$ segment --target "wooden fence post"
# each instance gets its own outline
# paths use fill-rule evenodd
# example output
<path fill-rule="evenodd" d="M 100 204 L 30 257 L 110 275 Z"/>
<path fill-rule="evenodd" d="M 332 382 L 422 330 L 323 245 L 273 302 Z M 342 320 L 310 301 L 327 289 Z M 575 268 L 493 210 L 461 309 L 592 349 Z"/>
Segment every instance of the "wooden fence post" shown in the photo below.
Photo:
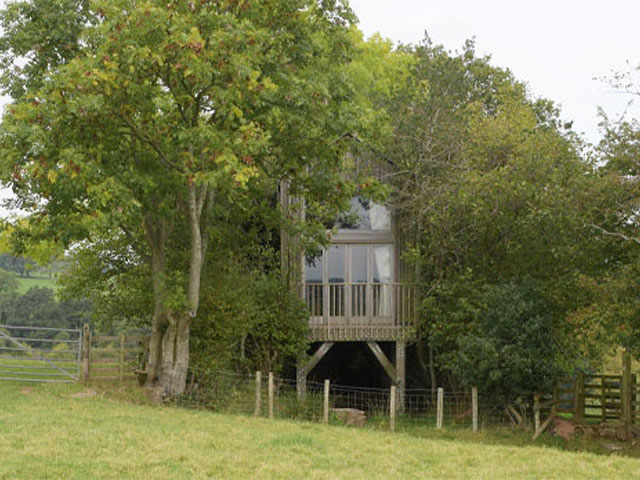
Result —
<path fill-rule="evenodd" d="M 390 388 L 390 428 L 391 432 L 395 432 L 396 426 L 396 405 L 397 391 L 396 393 L 397 388 L 394 384 Z"/>
<path fill-rule="evenodd" d="M 323 422 L 325 425 L 329 423 L 329 406 L 330 384 L 330 380 L 326 379 L 324 383 L 324 393 L 323 414 L 324 412 L 323 418 Z"/>
<path fill-rule="evenodd" d="M 274 419 L 274 377 L 272 372 L 269 372 L 268 377 L 268 413 L 269 419 Z"/>
<path fill-rule="evenodd" d="M 472 429 L 474 432 L 478 431 L 478 390 L 476 386 L 473 386 L 471 390 L 472 414 Z"/>
<path fill-rule="evenodd" d="M 444 390 L 440 386 L 437 390 L 437 429 L 443 429 L 443 424 Z"/>
<path fill-rule="evenodd" d="M 119 367 L 118 371 L 119 375 L 119 384 L 121 385 L 124 379 L 125 359 L 125 337 L 124 333 L 121 333 L 120 336 L 119 362 Z"/>
<path fill-rule="evenodd" d="M 261 409 L 261 371 L 256 371 L 255 388 L 255 405 L 254 416 L 259 417 Z"/>
<path fill-rule="evenodd" d="M 574 391 L 574 423 L 582 424 L 585 420 L 585 382 L 584 373 L 582 370 L 578 370 L 575 382 Z"/>
<path fill-rule="evenodd" d="M 82 346 L 83 368 L 83 380 L 86 385 L 90 378 L 90 353 L 91 347 L 91 332 L 89 324 L 86 322 L 83 326 L 83 341 Z"/>
<path fill-rule="evenodd" d="M 632 385 L 631 362 L 631 355 L 629 352 L 625 352 L 623 358 L 623 370 L 621 394 L 622 418 L 623 423 L 628 427 L 632 424 Z"/>
<path fill-rule="evenodd" d="M 637 411 L 637 397 L 638 393 L 637 380 L 636 374 L 632 374 L 631 383 L 631 423 L 634 424 L 636 423 Z"/>
<path fill-rule="evenodd" d="M 601 420 L 604 424 L 607 420 L 607 383 L 604 375 L 601 375 Z"/>
<path fill-rule="evenodd" d="M 540 419 L 541 421 L 540 412 L 540 394 L 534 394 L 534 401 L 533 405 L 534 415 L 534 433 L 539 431 L 540 429 Z"/>

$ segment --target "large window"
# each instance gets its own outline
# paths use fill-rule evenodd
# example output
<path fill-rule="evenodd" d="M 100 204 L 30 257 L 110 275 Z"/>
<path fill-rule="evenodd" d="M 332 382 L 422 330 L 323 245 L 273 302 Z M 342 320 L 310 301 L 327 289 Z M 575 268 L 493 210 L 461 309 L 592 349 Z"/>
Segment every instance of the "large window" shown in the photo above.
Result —
<path fill-rule="evenodd" d="M 351 198 L 351 204 L 350 211 L 340 217 L 337 223 L 339 229 L 366 231 L 391 231 L 391 215 L 388 207 L 377 203 L 359 196 Z"/>
<path fill-rule="evenodd" d="M 322 316 L 326 308 L 331 317 L 386 317 L 391 315 L 393 290 L 391 284 L 394 279 L 393 256 L 393 244 L 341 244 L 332 245 L 317 258 L 307 259 L 305 268 L 306 300 L 313 316 Z"/>

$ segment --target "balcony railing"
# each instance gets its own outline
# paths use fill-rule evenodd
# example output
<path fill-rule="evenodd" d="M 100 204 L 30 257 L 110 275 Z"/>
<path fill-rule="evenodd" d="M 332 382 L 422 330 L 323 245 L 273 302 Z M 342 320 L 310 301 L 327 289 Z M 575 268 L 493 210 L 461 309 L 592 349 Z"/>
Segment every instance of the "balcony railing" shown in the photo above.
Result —
<path fill-rule="evenodd" d="M 309 323 L 313 339 L 339 340 L 378 340 L 403 338 L 413 336 L 417 298 L 415 285 L 402 283 L 305 283 L 304 288 L 304 297 L 310 316 Z"/>

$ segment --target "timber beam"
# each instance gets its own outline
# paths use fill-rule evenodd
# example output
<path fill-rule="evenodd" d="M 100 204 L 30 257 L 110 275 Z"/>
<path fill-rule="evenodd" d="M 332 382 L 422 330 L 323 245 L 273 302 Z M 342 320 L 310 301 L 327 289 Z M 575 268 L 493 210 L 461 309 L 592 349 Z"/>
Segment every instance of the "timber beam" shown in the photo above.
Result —
<path fill-rule="evenodd" d="M 396 367 L 392 363 L 385 354 L 377 342 L 367 342 L 367 344 L 385 371 L 391 378 L 394 383 L 397 383 L 398 376 Z"/>
<path fill-rule="evenodd" d="M 297 366 L 296 379 L 297 393 L 299 398 L 304 396 L 306 393 L 306 382 L 307 376 L 317 365 L 328 352 L 334 344 L 334 342 L 324 342 L 313 355 L 312 355 L 307 359 L 300 359 Z"/>

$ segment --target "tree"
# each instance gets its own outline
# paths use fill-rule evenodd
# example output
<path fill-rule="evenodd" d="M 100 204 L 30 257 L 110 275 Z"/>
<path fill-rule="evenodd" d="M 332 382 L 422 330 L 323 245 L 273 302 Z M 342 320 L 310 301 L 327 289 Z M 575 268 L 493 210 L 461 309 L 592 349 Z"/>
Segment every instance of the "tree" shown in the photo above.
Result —
<path fill-rule="evenodd" d="M 405 84 L 396 90 L 385 104 L 392 118 L 395 140 L 386 147 L 385 156 L 393 166 L 394 202 L 404 229 L 411 233 L 404 257 L 414 268 L 423 292 L 419 328 L 431 351 L 432 361 L 422 360 L 423 365 L 431 364 L 431 384 L 437 384 L 435 364 L 444 372 L 456 371 L 456 355 L 463 354 L 458 339 L 489 326 L 479 321 L 477 292 L 529 278 L 537 284 L 536 290 L 551 313 L 555 342 L 570 344 L 573 333 L 566 316 L 574 305 L 572 298 L 579 272 L 591 272 L 601 267 L 590 241 L 593 237 L 583 224 L 594 212 L 595 200 L 589 197 L 593 166 L 581 157 L 579 140 L 560 120 L 557 108 L 547 100 L 531 100 L 523 84 L 515 80 L 510 72 L 490 65 L 488 58 L 478 58 L 470 41 L 460 54 L 451 54 L 428 40 L 414 48 L 415 61 Z"/>
<path fill-rule="evenodd" d="M 584 349 L 601 356 L 612 353 L 614 349 L 621 346 L 638 357 L 640 353 L 640 323 L 639 283 L 640 267 L 638 252 L 640 241 L 640 225 L 638 221 L 638 208 L 640 196 L 640 155 L 640 122 L 626 113 L 618 118 L 611 118 L 604 111 L 600 111 L 600 125 L 603 136 L 594 153 L 598 164 L 597 175 L 599 179 L 598 189 L 591 190 L 591 194 L 598 206 L 595 213 L 585 225 L 592 234 L 594 243 L 602 244 L 602 252 L 600 256 L 608 266 L 602 275 L 594 276 L 583 275 L 580 280 L 584 295 L 571 317 L 573 323 L 586 326 L 580 339 Z M 626 94 L 634 101 L 640 92 L 639 66 L 626 71 L 616 73 L 606 81 L 620 94 Z"/>
<path fill-rule="evenodd" d="M 485 392 L 504 396 L 507 403 L 530 397 L 532 392 L 551 391 L 564 366 L 559 344 L 555 340 L 553 308 L 546 304 L 546 294 L 537 291 L 534 283 L 524 279 L 518 284 L 510 283 L 494 286 L 485 286 L 484 291 L 479 292 L 476 307 L 476 320 L 471 328 L 456 339 L 458 349 L 449 361 L 456 376 L 466 388 L 475 385 Z"/>
<path fill-rule="evenodd" d="M 153 311 L 146 383 L 157 386 L 161 394 L 176 395 L 184 390 L 189 356 L 189 329 L 199 310 L 202 269 L 212 236 L 210 231 L 225 214 L 219 208 L 242 209 L 248 188 L 262 182 L 274 188 L 278 180 L 287 179 L 293 194 L 305 199 L 310 211 L 333 190 L 335 203 L 318 210 L 326 216 L 335 215 L 351 189 L 333 187 L 342 180 L 342 159 L 348 143 L 347 133 L 364 129 L 353 98 L 354 88 L 342 71 L 351 54 L 351 11 L 339 1 L 292 0 L 171 2 L 125 0 L 86 2 L 51 0 L 16 2 L 4 11 L 3 59 L 6 66 L 18 64 L 17 56 L 26 55 L 30 60 L 17 76 L 5 74 L 5 91 L 14 94 L 15 100 L 7 109 L 2 128 L 3 179 L 11 184 L 22 208 L 33 211 L 28 231 L 33 238 L 53 237 L 67 245 L 84 239 L 94 249 L 106 238 L 117 238 L 149 269 L 153 294 Z M 44 27 L 48 42 L 29 46 L 24 33 Z M 32 18 L 40 19 L 44 13 L 53 17 L 52 25 L 30 24 Z M 59 18 L 56 8 L 73 18 Z M 184 251 L 170 250 L 178 244 Z"/>

